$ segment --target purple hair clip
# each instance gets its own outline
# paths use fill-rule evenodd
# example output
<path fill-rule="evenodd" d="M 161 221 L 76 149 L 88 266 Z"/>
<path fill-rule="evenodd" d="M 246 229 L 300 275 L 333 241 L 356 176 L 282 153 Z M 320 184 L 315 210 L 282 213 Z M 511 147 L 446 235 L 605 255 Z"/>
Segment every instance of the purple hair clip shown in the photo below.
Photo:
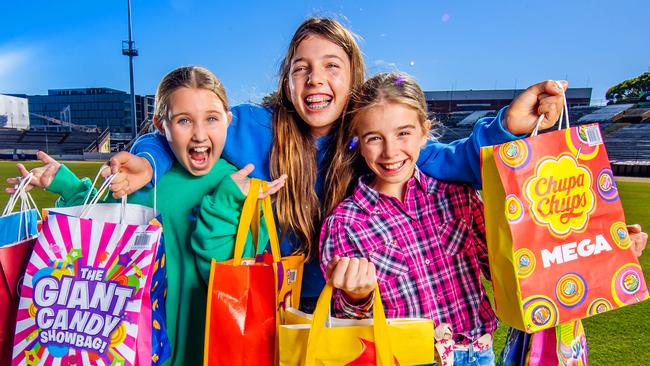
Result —
<path fill-rule="evenodd" d="M 403 76 L 402 75 L 398 75 L 395 77 L 395 81 L 394 81 L 397 86 L 403 86 L 405 80 Z"/>
<path fill-rule="evenodd" d="M 356 136 L 352 138 L 348 146 L 348 150 L 352 150 L 353 149 L 357 146 L 358 142 L 358 136 L 357 138 Z"/>

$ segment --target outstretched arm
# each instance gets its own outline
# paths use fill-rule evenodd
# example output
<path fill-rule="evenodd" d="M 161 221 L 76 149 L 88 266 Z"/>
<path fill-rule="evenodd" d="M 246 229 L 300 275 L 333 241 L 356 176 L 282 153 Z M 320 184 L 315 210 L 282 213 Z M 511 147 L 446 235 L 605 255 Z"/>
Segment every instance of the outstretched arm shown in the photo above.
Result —
<path fill-rule="evenodd" d="M 520 138 L 525 134 L 532 132 L 540 116 L 545 116 L 540 124 L 540 129 L 545 129 L 554 125 L 559 118 L 563 105 L 563 93 L 568 85 L 565 81 L 561 82 L 562 88 L 558 87 L 557 82 L 548 80 L 531 86 L 516 98 L 509 107 L 503 109 L 493 118 L 483 118 L 476 123 L 472 133 L 468 138 L 457 140 L 448 144 L 433 142 L 428 144 L 423 150 L 418 161 L 418 165 L 422 171 L 429 175 L 439 179 L 471 183 L 476 188 L 480 188 L 481 184 L 480 163 L 480 147 L 500 144 Z"/>

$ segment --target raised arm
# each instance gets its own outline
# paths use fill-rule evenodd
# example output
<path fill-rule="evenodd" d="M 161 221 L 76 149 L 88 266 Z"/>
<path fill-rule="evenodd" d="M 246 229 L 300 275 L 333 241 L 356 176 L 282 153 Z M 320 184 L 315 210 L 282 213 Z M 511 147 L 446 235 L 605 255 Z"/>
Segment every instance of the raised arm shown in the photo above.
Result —
<path fill-rule="evenodd" d="M 475 124 L 472 134 L 467 138 L 458 140 L 448 144 L 433 142 L 429 143 L 423 150 L 418 161 L 418 165 L 422 171 L 429 175 L 439 179 L 471 183 L 476 188 L 480 188 L 481 184 L 480 163 L 480 147 L 485 146 L 496 145 L 520 138 L 533 131 L 540 115 L 545 116 L 540 125 L 540 129 L 550 128 L 559 118 L 563 105 L 563 90 L 559 88 L 556 82 L 548 80 L 531 86 L 516 98 L 509 107 L 504 108 L 494 117 L 483 118 Z M 565 82 L 560 82 L 565 91 L 569 84 Z"/>

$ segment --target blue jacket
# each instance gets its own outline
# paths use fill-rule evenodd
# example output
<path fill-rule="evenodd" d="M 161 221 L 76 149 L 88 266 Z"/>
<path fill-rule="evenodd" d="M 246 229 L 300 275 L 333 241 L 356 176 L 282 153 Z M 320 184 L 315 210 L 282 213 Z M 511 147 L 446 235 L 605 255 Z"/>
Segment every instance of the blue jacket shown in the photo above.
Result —
<path fill-rule="evenodd" d="M 438 179 L 471 183 L 478 188 L 481 182 L 480 165 L 480 147 L 504 143 L 518 138 L 503 128 L 501 119 L 505 108 L 495 117 L 483 118 L 476 123 L 471 136 L 448 144 L 431 142 L 422 150 L 417 164 L 424 173 Z M 254 164 L 255 168 L 251 176 L 265 180 L 271 180 L 269 161 L 273 141 L 272 126 L 272 109 L 254 104 L 241 104 L 230 109 L 233 115 L 222 157 L 240 169 L 249 163 Z M 130 151 L 146 158 L 153 164 L 151 160 L 155 159 L 156 179 L 162 176 L 172 165 L 174 156 L 164 136 L 156 132 L 140 136 Z M 302 292 L 302 297 L 318 297 L 325 282 L 317 261 L 305 264 Z M 326 136 L 317 139 L 319 168 L 325 164 L 324 156 L 331 139 Z M 293 252 L 295 238 L 287 234 L 280 247 L 283 255 Z M 322 201 L 323 195 L 324 169 L 319 169 L 315 190 Z M 145 151 L 152 155 L 141 154 Z"/>

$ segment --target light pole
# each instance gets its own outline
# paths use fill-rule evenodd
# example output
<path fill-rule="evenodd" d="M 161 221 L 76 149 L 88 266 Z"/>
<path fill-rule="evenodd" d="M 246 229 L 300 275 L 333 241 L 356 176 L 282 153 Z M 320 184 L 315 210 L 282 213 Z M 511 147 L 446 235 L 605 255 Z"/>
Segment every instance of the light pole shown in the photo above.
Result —
<path fill-rule="evenodd" d="M 128 41 L 122 41 L 122 54 L 129 57 L 130 79 L 130 98 L 132 114 L 131 116 L 132 132 L 133 138 L 135 139 L 137 135 L 136 109 L 135 102 L 134 86 L 133 65 L 133 57 L 138 56 L 138 50 L 134 47 L 135 43 L 132 39 L 131 9 L 131 1 L 127 0 L 128 6 L 128 34 L 129 38 Z"/>

